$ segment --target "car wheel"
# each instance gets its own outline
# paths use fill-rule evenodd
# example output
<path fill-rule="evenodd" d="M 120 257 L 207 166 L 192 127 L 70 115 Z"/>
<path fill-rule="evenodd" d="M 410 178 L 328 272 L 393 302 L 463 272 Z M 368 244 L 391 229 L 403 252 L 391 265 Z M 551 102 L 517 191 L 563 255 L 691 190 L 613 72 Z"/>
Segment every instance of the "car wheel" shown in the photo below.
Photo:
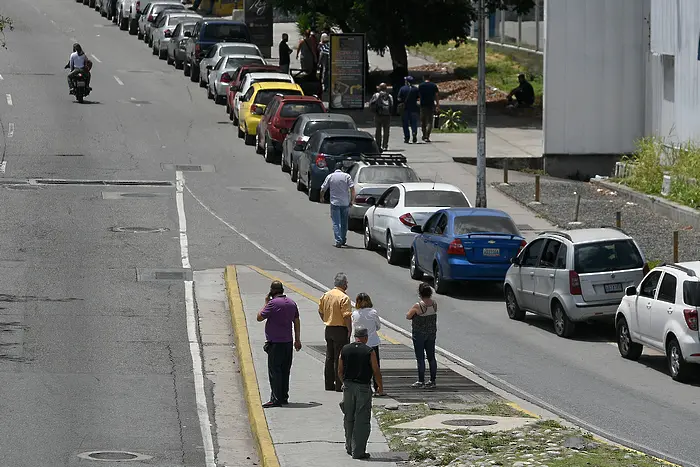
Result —
<path fill-rule="evenodd" d="M 136 35 L 138 31 L 138 21 L 129 19 L 128 27 L 128 31 L 130 35 Z"/>
<path fill-rule="evenodd" d="M 291 168 L 290 165 L 288 165 L 284 157 L 284 154 L 282 154 L 280 165 L 281 167 L 281 171 L 285 173 L 289 173 L 291 172 Z"/>
<path fill-rule="evenodd" d="M 197 74 L 200 76 L 199 85 L 202 88 L 208 87 L 208 83 L 205 81 L 201 79 L 201 72 Z"/>
<path fill-rule="evenodd" d="M 123 31 L 127 30 L 128 28 L 128 24 L 122 14 L 120 12 L 119 21 L 119 29 Z"/>
<path fill-rule="evenodd" d="M 509 285 L 505 285 L 505 298 L 507 311 L 509 318 L 513 320 L 522 321 L 525 317 L 525 312 L 519 307 L 514 291 Z"/>
<path fill-rule="evenodd" d="M 190 80 L 193 82 L 198 82 L 199 80 L 199 70 L 195 65 L 191 63 L 190 66 Z"/>
<path fill-rule="evenodd" d="M 137 39 L 139 40 L 143 40 L 144 38 L 144 34 L 139 30 L 138 34 L 137 35 Z"/>
<path fill-rule="evenodd" d="M 364 225 L 364 229 L 363 240 L 365 249 L 372 251 L 376 249 L 376 242 L 372 239 L 369 224 L 367 220 L 365 220 Z"/>
<path fill-rule="evenodd" d="M 264 153 L 264 148 L 261 146 L 260 135 L 259 131 L 256 135 L 255 140 L 255 150 L 256 154 L 263 155 Z"/>
<path fill-rule="evenodd" d="M 181 69 L 183 68 L 184 64 L 183 62 L 176 59 L 174 59 L 174 64 L 176 69 Z"/>
<path fill-rule="evenodd" d="M 210 87 L 208 85 L 207 88 L 207 98 L 211 100 L 214 100 L 215 98 L 214 94 L 212 92 Z M 201 87 L 201 83 L 200 81 L 200 85 Z"/>
<path fill-rule="evenodd" d="M 166 50 L 166 63 L 169 65 L 173 65 L 174 61 L 173 60 L 170 56 L 168 52 Z"/>
<path fill-rule="evenodd" d="M 185 61 L 183 61 L 183 72 L 184 76 L 190 76 L 191 74 L 191 68 L 189 64 Z"/>
<path fill-rule="evenodd" d="M 256 136 L 254 135 L 250 135 L 246 130 L 244 133 L 244 144 L 250 146 L 254 145 L 255 143 Z"/>
<path fill-rule="evenodd" d="M 671 337 L 667 345 L 667 350 L 666 352 L 669 369 L 671 376 L 675 381 L 684 382 L 688 380 L 690 375 L 691 365 L 685 361 L 679 343 L 675 337 Z"/>
<path fill-rule="evenodd" d="M 443 277 L 438 264 L 436 263 L 433 268 L 433 283 L 436 293 L 443 295 L 448 293 L 449 289 L 449 284 Z"/>
<path fill-rule="evenodd" d="M 409 267 L 410 277 L 415 280 L 421 280 L 423 277 L 423 272 L 419 269 L 418 264 L 416 252 L 413 248 L 411 251 L 410 265 Z"/>
<path fill-rule="evenodd" d="M 268 163 L 274 163 L 276 160 L 276 152 L 275 152 L 272 144 L 268 137 L 266 137 L 265 140 L 264 154 L 265 160 Z"/>
<path fill-rule="evenodd" d="M 561 304 L 559 302 L 555 301 L 552 307 L 552 314 L 554 322 L 554 329 L 556 334 L 560 337 L 566 338 L 571 336 L 574 332 L 575 327 L 575 323 L 570 320 Z"/>
<path fill-rule="evenodd" d="M 392 265 L 396 265 L 400 263 L 400 253 L 395 247 L 391 233 L 387 231 L 386 246 L 386 258 L 388 263 Z"/>
<path fill-rule="evenodd" d="M 223 96 L 219 96 L 215 91 L 214 98 L 215 102 L 217 105 L 221 105 L 225 104 L 225 97 Z"/>
<path fill-rule="evenodd" d="M 242 129 L 241 129 L 239 125 L 237 128 L 237 132 L 238 138 L 244 138 L 245 135 Z"/>
<path fill-rule="evenodd" d="M 305 190 L 305 186 L 301 179 L 298 169 L 297 168 L 297 173 L 296 186 L 298 191 L 302 192 Z"/>
<path fill-rule="evenodd" d="M 309 201 L 314 202 L 320 202 L 320 189 L 314 189 L 310 187 L 308 187 L 308 197 Z"/>
<path fill-rule="evenodd" d="M 232 119 L 231 114 L 231 108 L 229 104 L 228 99 L 227 99 L 225 104 L 226 106 L 226 112 L 228 115 L 230 120 Z"/>
<path fill-rule="evenodd" d="M 297 182 L 298 178 L 298 169 L 294 163 L 295 162 L 292 162 L 291 167 L 291 180 L 293 183 Z"/>
<path fill-rule="evenodd" d="M 233 125 L 239 125 L 239 120 L 236 116 L 234 112 L 235 111 L 232 111 Z"/>
<path fill-rule="evenodd" d="M 640 344 L 632 341 L 627 321 L 623 316 L 616 323 L 617 338 L 618 350 L 623 358 L 631 360 L 638 360 L 641 355 L 644 347 Z"/>
<path fill-rule="evenodd" d="M 167 50 L 164 50 L 160 49 L 160 44 L 158 47 L 158 56 L 160 60 L 165 60 L 168 58 L 167 54 Z M 168 63 L 169 65 L 169 62 Z"/>
<path fill-rule="evenodd" d="M 159 52 L 158 51 L 157 46 L 156 48 L 155 44 L 151 44 L 152 50 L 152 55 L 158 55 Z"/>

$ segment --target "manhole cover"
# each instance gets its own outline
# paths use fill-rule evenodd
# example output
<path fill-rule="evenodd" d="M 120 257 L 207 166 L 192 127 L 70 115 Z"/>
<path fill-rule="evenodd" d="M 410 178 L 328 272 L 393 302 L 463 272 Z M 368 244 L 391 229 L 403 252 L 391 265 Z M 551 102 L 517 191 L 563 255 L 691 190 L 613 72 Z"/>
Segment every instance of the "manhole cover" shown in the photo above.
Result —
<path fill-rule="evenodd" d="M 117 226 L 110 228 L 111 231 L 121 233 L 156 233 L 168 231 L 170 230 L 167 228 L 163 228 L 141 227 L 136 226 L 134 227 L 120 227 Z"/>
<path fill-rule="evenodd" d="M 454 419 L 441 422 L 442 424 L 450 426 L 460 426 L 471 427 L 488 426 L 495 425 L 499 422 L 493 420 L 471 419 Z"/>
<path fill-rule="evenodd" d="M 241 187 L 240 190 L 245 191 L 257 191 L 272 192 L 277 191 L 277 190 L 273 188 L 259 187 Z"/>
<path fill-rule="evenodd" d="M 150 456 L 138 453 L 123 451 L 95 451 L 91 452 L 87 452 L 78 454 L 78 457 L 89 460 L 109 462 L 141 461 L 152 459 L 152 456 Z"/>

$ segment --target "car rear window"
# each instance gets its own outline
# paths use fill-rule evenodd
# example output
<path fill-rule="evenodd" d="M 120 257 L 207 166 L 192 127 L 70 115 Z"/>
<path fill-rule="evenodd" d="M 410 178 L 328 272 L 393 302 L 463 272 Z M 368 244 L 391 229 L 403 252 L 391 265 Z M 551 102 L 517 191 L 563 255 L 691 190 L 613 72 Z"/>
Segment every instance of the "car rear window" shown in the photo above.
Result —
<path fill-rule="evenodd" d="M 256 48 L 249 45 L 228 45 L 220 48 L 219 55 L 249 54 L 258 55 Z"/>
<path fill-rule="evenodd" d="M 191 32 L 194 30 L 195 24 L 196 23 L 192 23 L 190 24 L 186 24 L 182 26 L 183 33 L 186 31 Z"/>
<path fill-rule="evenodd" d="M 185 9 L 184 5 L 178 4 L 169 4 L 165 5 L 155 5 L 150 13 L 150 15 L 156 15 L 165 10 L 185 10 Z"/>
<path fill-rule="evenodd" d="M 320 121 L 310 121 L 305 125 L 303 133 L 304 135 L 309 136 L 317 131 L 321 130 L 336 129 L 354 129 L 356 128 L 353 122 L 345 121 L 322 120 Z"/>
<path fill-rule="evenodd" d="M 416 182 L 421 181 L 412 168 L 397 166 L 371 166 L 362 168 L 360 171 L 358 179 L 358 183 L 373 183 L 392 184 L 406 182 Z"/>
<path fill-rule="evenodd" d="M 186 17 L 177 16 L 173 16 L 168 18 L 168 22 L 167 23 L 169 26 L 176 25 L 186 20 Z"/>
<path fill-rule="evenodd" d="M 417 191 L 407 191 L 405 205 L 407 207 L 470 207 L 466 198 L 461 192 L 434 190 L 419 190 Z"/>
<path fill-rule="evenodd" d="M 355 153 L 378 153 L 379 149 L 373 139 L 365 138 L 343 137 L 335 137 L 331 138 L 326 138 L 321 145 L 320 152 L 329 155 L 339 155 Z"/>
<path fill-rule="evenodd" d="M 207 24 L 201 36 L 203 40 L 225 40 L 223 39 L 231 40 L 238 39 L 244 41 L 248 41 L 248 34 L 245 25 L 237 24 Z"/>
<path fill-rule="evenodd" d="M 285 96 L 290 95 L 301 95 L 301 92 L 297 90 L 260 90 L 256 95 L 254 102 L 256 104 L 264 105 L 268 105 L 271 100 L 277 95 L 280 94 Z"/>
<path fill-rule="evenodd" d="M 575 271 L 581 274 L 586 273 L 595 273 L 629 269 L 643 268 L 643 260 L 639 251 L 633 241 L 629 240 L 615 240 L 613 241 L 605 241 L 580 245 L 576 245 L 574 249 L 574 265 Z"/>
<path fill-rule="evenodd" d="M 324 112 L 323 106 L 317 102 L 290 102 L 284 104 L 280 112 L 280 117 L 285 118 L 295 118 L 302 114 L 307 113 L 320 113 Z"/>
<path fill-rule="evenodd" d="M 262 61 L 261 59 L 249 58 L 228 58 L 225 67 L 228 68 L 238 68 L 243 65 L 255 63 L 261 63 Z"/>
<path fill-rule="evenodd" d="M 519 230 L 511 218 L 494 216 L 459 216 L 454 219 L 454 231 L 455 235 L 460 235 L 472 233 L 501 233 L 513 235 L 520 235 Z"/>
<path fill-rule="evenodd" d="M 694 281 L 684 281 L 683 286 L 683 297 L 684 303 L 690 306 L 700 306 L 700 282 Z"/>

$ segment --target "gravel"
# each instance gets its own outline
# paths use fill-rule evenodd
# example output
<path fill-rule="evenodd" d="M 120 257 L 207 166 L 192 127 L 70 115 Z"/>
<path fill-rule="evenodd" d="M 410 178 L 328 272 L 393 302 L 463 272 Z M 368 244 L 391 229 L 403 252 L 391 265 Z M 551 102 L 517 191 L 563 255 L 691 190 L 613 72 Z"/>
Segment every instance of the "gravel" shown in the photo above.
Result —
<path fill-rule="evenodd" d="M 615 226 L 617 210 L 621 212 L 622 228 L 639 243 L 648 261 L 673 261 L 673 230 L 679 230 L 679 261 L 697 261 L 700 248 L 700 233 L 689 226 L 678 224 L 624 198 L 619 196 L 616 192 L 600 188 L 592 183 L 563 180 L 541 179 L 540 188 L 540 204 L 534 204 L 535 181 L 514 183 L 507 185 L 495 185 L 495 187 L 517 201 L 526 203 L 529 209 L 563 229 Z M 576 193 L 581 195 L 579 218 L 580 225 L 569 225 L 574 219 L 574 210 Z"/>

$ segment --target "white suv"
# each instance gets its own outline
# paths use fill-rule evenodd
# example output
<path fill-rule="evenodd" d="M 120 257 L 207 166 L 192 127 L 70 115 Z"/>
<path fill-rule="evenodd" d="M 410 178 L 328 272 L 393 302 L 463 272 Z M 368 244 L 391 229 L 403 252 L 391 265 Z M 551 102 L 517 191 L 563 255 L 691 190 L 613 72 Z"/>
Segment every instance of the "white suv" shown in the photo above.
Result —
<path fill-rule="evenodd" d="M 646 275 L 638 288 L 628 287 L 616 315 L 616 324 L 618 348 L 623 358 L 637 360 L 641 354 L 644 345 L 665 353 L 672 378 L 678 381 L 686 381 L 693 369 L 693 363 L 700 363 L 700 337 L 698 325 L 698 306 L 700 306 L 700 261 L 674 264 L 664 264 L 654 269 Z"/>

